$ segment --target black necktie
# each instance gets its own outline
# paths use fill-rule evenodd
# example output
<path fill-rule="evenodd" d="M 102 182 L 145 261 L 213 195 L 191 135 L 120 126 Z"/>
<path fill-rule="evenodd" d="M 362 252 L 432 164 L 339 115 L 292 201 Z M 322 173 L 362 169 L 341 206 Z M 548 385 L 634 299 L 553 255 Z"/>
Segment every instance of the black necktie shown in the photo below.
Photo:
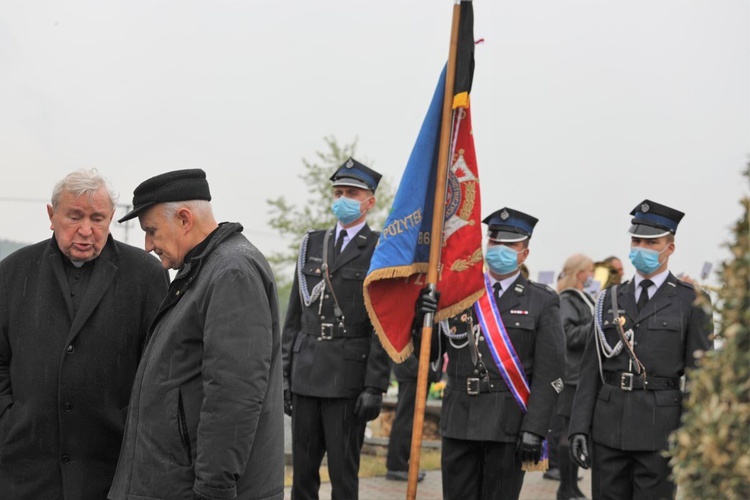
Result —
<path fill-rule="evenodd" d="M 651 280 L 647 279 L 641 281 L 639 285 L 641 288 L 640 296 L 637 302 L 637 309 L 639 314 L 645 306 L 649 299 L 648 293 L 647 289 L 654 284 Z"/>
<path fill-rule="evenodd" d="M 494 291 L 494 295 L 496 303 L 500 300 L 501 293 L 502 289 L 502 286 L 500 282 L 496 282 L 493 286 Z"/>
<path fill-rule="evenodd" d="M 344 239 L 345 235 L 347 234 L 345 229 L 342 229 L 340 232 L 335 244 L 334 253 L 334 257 L 338 257 L 341 252 Z"/>

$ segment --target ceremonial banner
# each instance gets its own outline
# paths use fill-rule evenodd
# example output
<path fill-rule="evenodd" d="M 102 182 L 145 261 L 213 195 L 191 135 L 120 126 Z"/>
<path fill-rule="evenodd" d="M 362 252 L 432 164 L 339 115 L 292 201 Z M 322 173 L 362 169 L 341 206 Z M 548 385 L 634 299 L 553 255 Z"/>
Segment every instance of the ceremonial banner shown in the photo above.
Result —
<path fill-rule="evenodd" d="M 397 362 L 405 360 L 412 352 L 411 332 L 415 302 L 424 283 L 428 267 L 434 195 L 438 158 L 441 115 L 446 76 L 443 70 L 421 129 L 404 172 L 391 211 L 381 235 L 364 284 L 364 299 L 371 320 L 382 343 L 392 359 Z M 462 9 L 454 96 L 449 169 L 448 173 L 442 249 L 437 288 L 440 298 L 436 321 L 450 317 L 471 306 L 484 292 L 479 179 L 472 135 L 469 93 L 473 68 L 473 39 L 470 1 L 467 15 Z"/>

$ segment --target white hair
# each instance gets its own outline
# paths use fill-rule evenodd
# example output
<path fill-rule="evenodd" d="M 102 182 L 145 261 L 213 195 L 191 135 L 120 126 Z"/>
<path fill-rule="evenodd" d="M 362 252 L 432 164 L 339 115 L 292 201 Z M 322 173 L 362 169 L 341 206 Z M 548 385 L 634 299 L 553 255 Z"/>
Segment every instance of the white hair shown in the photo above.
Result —
<path fill-rule="evenodd" d="M 187 208 L 197 217 L 201 219 L 206 218 L 213 218 L 212 208 L 210 202 L 206 200 L 186 200 L 188 201 L 166 202 L 161 204 L 164 216 L 169 219 L 173 218 L 179 209 L 183 208 Z"/>
<path fill-rule="evenodd" d="M 102 188 L 105 188 L 108 194 L 112 208 L 114 209 L 118 199 L 118 195 L 113 190 L 107 180 L 98 173 L 97 169 L 94 168 L 89 170 L 81 169 L 73 171 L 55 185 L 53 189 L 51 200 L 51 204 L 53 208 L 57 208 L 63 193 L 67 192 L 77 197 L 84 195 L 91 197 Z"/>

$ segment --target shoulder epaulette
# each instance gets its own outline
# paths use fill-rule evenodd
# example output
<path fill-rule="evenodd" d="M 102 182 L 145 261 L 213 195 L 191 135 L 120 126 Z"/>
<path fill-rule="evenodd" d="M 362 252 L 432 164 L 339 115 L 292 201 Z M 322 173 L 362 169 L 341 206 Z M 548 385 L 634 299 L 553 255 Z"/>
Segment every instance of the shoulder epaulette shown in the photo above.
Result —
<path fill-rule="evenodd" d="M 556 294 L 555 290 L 553 289 L 549 286 L 545 284 L 539 283 L 531 280 L 527 280 L 529 284 L 548 293 L 552 294 Z"/>
<path fill-rule="evenodd" d="M 695 283 L 691 283 L 680 280 L 681 279 L 676 279 L 677 284 L 690 289 L 695 290 L 696 288 L 694 284 Z"/>

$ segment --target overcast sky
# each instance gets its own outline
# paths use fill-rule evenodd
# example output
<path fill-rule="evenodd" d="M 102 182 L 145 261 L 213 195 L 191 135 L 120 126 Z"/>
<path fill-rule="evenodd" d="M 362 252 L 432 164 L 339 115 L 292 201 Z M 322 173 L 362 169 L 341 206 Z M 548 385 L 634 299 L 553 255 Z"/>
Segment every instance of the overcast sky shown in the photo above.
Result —
<path fill-rule="evenodd" d="M 200 167 L 207 171 L 218 219 L 242 221 L 248 237 L 267 253 L 287 245 L 268 228 L 266 199 L 281 195 L 304 202 L 301 160 L 324 148 L 323 136 L 333 135 L 343 143 L 359 137 L 359 153 L 395 184 L 399 181 L 447 54 L 452 4 L 449 0 L 211 1 L 4 1 L 0 5 L 0 210 L 0 238 L 32 242 L 51 235 L 43 201 L 7 201 L 11 198 L 47 200 L 55 182 L 76 167 L 97 167 L 121 194 L 121 202 L 130 202 L 133 189 L 146 178 L 172 169 Z M 672 271 L 699 275 L 703 262 L 724 260 L 730 225 L 740 216 L 739 197 L 750 190 L 741 173 L 750 153 L 750 11 L 747 0 L 551 0 L 547 1 L 475 0 L 475 36 L 486 40 L 477 49 L 472 105 L 484 216 L 506 205 L 539 217 L 528 262 L 534 278 L 540 270 L 559 270 L 566 256 L 579 251 L 598 259 L 614 253 L 627 260 L 629 211 L 646 197 L 688 213 L 677 232 L 677 250 L 671 261 Z M 126 235 L 122 227 L 113 227 L 114 237 L 142 246 L 142 232 L 135 222 Z"/>

